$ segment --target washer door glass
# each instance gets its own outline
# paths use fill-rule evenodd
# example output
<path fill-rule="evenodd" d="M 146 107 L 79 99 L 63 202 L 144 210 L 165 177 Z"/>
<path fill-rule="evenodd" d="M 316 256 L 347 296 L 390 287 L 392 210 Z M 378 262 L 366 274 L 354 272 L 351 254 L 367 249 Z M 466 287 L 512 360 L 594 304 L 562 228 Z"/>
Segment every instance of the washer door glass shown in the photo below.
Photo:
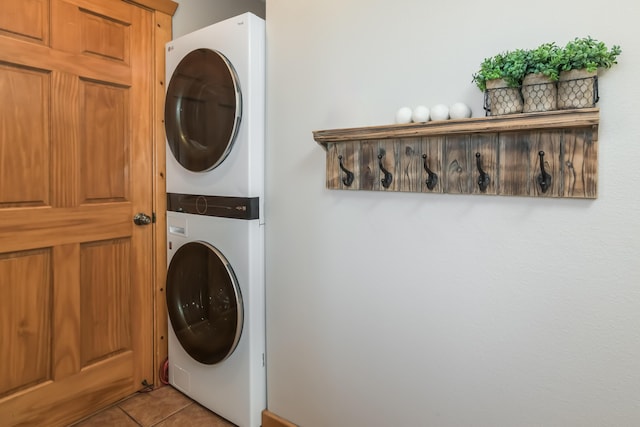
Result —
<path fill-rule="evenodd" d="M 175 334 L 185 351 L 194 359 L 204 364 L 217 364 L 231 355 L 239 342 L 243 325 L 243 309 L 242 298 L 236 277 L 229 263 L 222 253 L 207 243 L 197 241 L 187 243 L 179 248 L 173 256 L 169 266 L 166 286 L 168 313 Z"/>
<path fill-rule="evenodd" d="M 231 150 L 240 124 L 242 113 L 242 99 L 238 78 L 232 65 L 225 56 L 216 51 L 208 49 L 197 49 L 185 56 L 175 69 L 168 86 L 165 105 L 165 128 L 169 147 L 176 160 L 185 168 L 191 171 L 198 172 L 211 170 L 223 162 Z"/>

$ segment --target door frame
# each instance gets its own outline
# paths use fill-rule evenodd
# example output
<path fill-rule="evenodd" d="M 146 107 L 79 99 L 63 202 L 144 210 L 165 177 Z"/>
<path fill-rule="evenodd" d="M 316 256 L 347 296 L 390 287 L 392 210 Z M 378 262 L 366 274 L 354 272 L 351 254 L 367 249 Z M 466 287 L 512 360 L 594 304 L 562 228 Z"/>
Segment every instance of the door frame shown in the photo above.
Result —
<path fill-rule="evenodd" d="M 172 39 L 172 18 L 179 4 L 171 0 L 120 0 L 151 10 L 153 14 L 153 42 L 155 63 L 153 67 L 154 76 L 152 108 L 153 174 L 153 209 L 155 220 L 153 226 L 153 260 L 154 278 L 153 301 L 148 302 L 153 305 L 153 321 L 154 335 L 153 339 L 154 369 L 153 386 L 157 388 L 162 385 L 161 376 L 162 366 L 168 354 L 168 344 L 167 333 L 168 323 L 165 299 L 165 286 L 167 265 L 166 244 L 166 151 L 164 121 L 165 77 L 165 44 Z"/>

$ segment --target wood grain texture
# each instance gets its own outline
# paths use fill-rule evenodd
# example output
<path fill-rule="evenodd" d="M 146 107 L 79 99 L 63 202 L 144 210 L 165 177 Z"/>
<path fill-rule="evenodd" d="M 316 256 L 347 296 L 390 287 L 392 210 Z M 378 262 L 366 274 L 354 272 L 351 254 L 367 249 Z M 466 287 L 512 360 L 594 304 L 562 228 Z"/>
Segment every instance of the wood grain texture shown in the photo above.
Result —
<path fill-rule="evenodd" d="M 443 182 L 444 177 L 443 172 L 443 148 L 445 141 L 445 137 L 441 136 L 422 137 L 420 156 L 421 167 L 420 184 L 420 191 L 422 192 L 443 193 Z M 426 182 L 428 177 L 428 173 L 424 168 L 424 160 L 421 156 L 425 154 L 427 155 L 427 165 L 432 172 L 436 173 L 437 177 L 437 183 L 433 189 L 429 189 Z"/>
<path fill-rule="evenodd" d="M 129 147 L 132 141 L 129 127 L 130 97 L 127 89 L 102 83 L 90 81 L 81 81 L 81 136 L 80 153 L 81 165 L 80 169 L 81 199 L 83 203 L 91 203 L 100 201 L 119 200 L 123 201 L 129 199 L 130 190 L 127 179 L 130 164 Z"/>
<path fill-rule="evenodd" d="M 52 377 L 53 381 L 60 381 L 80 371 L 81 367 L 80 357 L 81 333 L 80 321 L 81 317 L 80 278 L 78 274 L 80 270 L 80 244 L 76 243 L 62 245 L 53 247 L 53 262 L 56 267 L 53 273 L 53 289 L 54 293 L 53 308 L 53 319 L 56 336 L 53 342 L 53 359 L 54 363 Z"/>
<path fill-rule="evenodd" d="M 330 189 L 356 190 L 360 188 L 360 175 L 359 171 L 360 163 L 360 156 L 359 143 L 355 141 L 339 144 L 331 144 L 329 148 L 330 155 L 327 156 L 326 166 L 327 170 L 326 174 L 327 178 L 326 186 Z M 353 174 L 353 180 L 350 185 L 347 185 L 347 173 L 342 170 L 340 166 L 340 156 L 342 156 L 342 163 L 343 167 Z"/>
<path fill-rule="evenodd" d="M 161 366 L 168 355 L 167 336 L 168 324 L 165 287 L 167 267 L 166 212 L 166 150 L 164 119 L 165 89 L 165 44 L 172 39 L 172 20 L 169 14 L 158 11 L 153 15 L 153 41 L 154 63 L 153 73 L 155 77 L 153 89 L 153 133 L 152 137 L 154 158 L 153 165 L 153 210 L 156 214 L 156 223 L 152 224 L 153 230 L 153 264 L 155 278 L 153 300 L 154 336 L 153 347 L 154 360 L 153 367 L 153 383 L 156 387 L 161 385 L 159 374 Z M 175 8 L 169 13 L 173 14 Z"/>
<path fill-rule="evenodd" d="M 132 234 L 133 228 L 130 203 L 99 204 L 86 206 L 78 208 L 61 208 L 57 209 L 45 208 L 30 209 L 22 208 L 0 210 L 0 246 L 3 252 L 10 252 L 75 243 L 129 236 Z"/>
<path fill-rule="evenodd" d="M 129 23 L 115 20 L 112 16 L 100 15 L 81 10 L 80 29 L 82 36 L 82 52 L 125 63 L 130 63 L 130 27 Z"/>
<path fill-rule="evenodd" d="M 351 140 L 359 140 L 404 138 L 427 136 L 487 133 L 498 133 L 508 131 L 540 129 L 560 129 L 582 127 L 597 125 L 599 121 L 599 108 L 584 108 L 586 109 L 518 114 L 503 116 L 498 116 L 418 123 L 376 126 L 360 128 L 353 128 L 313 131 L 314 140 L 324 147 L 329 142 L 335 142 Z"/>
<path fill-rule="evenodd" d="M 0 33 L 4 33 L 13 37 L 19 37 L 32 42 L 48 44 L 49 40 L 49 0 L 21 0 L 20 2 L 16 1 L 5 1 L 3 5 L 3 13 L 0 14 Z"/>
<path fill-rule="evenodd" d="M 51 343 L 52 334 L 51 319 L 51 304 L 52 300 L 51 283 L 51 254 L 48 248 L 26 252 L 0 255 L 0 286 L 3 296 L 0 300 L 0 310 L 2 321 L 0 325 L 0 352 L 3 362 L 0 366 L 0 397 L 37 385 L 50 379 Z M 14 286 L 18 282 L 22 286 Z"/>
<path fill-rule="evenodd" d="M 445 193 L 454 194 L 468 194 L 473 192 L 472 175 L 473 167 L 472 154 L 469 148 L 470 137 L 467 135 L 461 135 L 457 136 L 450 136 L 446 138 L 444 149 L 444 153 L 443 184 Z"/>
<path fill-rule="evenodd" d="M 422 191 L 422 175 L 423 170 L 422 161 L 422 157 L 423 147 L 422 138 L 406 138 L 404 139 L 395 140 L 395 144 L 398 149 L 399 165 L 396 179 L 398 183 L 398 191 L 411 192 L 418 192 Z"/>
<path fill-rule="evenodd" d="M 18 199 L 0 189 L 0 260 L 10 260 L 0 266 L 0 282 L 9 288 L 11 310 L 1 310 L 10 321 L 0 323 L 19 335 L 2 334 L 13 341 L 3 357 L 14 373 L 1 379 L 0 424 L 66 426 L 84 415 L 140 389 L 154 380 L 154 280 L 157 269 L 154 264 L 154 226 L 136 227 L 131 220 L 136 212 L 153 213 L 154 129 L 153 114 L 155 22 L 151 10 L 112 0 L 49 0 L 47 23 L 51 37 L 47 43 L 0 29 L 0 86 L 9 100 L 16 89 L 24 99 L 0 111 L 3 123 L 14 123 L 0 134 L 0 172 L 28 185 Z M 21 16 L 29 15 L 32 1 L 0 3 L 0 15 L 12 7 L 25 7 Z M 17 358 L 30 365 L 28 374 L 11 358 Z M 38 19 L 26 20 L 16 27 L 38 24 Z M 29 300 L 29 310 L 24 308 L 21 300 Z M 5 167 L 5 162 L 14 163 L 18 168 Z M 167 253 L 163 242 L 160 254 Z M 36 191 L 37 201 L 29 191 Z"/>
<path fill-rule="evenodd" d="M 561 197 L 563 181 L 561 178 L 562 169 L 561 165 L 562 153 L 561 141 L 562 137 L 562 132 L 539 131 L 529 133 L 530 149 L 529 153 L 531 168 L 529 176 L 530 181 L 531 194 L 540 197 Z M 542 173 L 539 153 L 544 151 L 544 166 L 545 172 L 551 176 L 551 185 L 546 192 L 543 192 L 538 182 L 538 178 Z"/>
<path fill-rule="evenodd" d="M 297 425 L 292 423 L 277 415 L 265 409 L 262 413 L 262 427 L 298 427 Z"/>
<path fill-rule="evenodd" d="M 532 187 L 533 180 L 529 178 L 532 176 L 531 151 L 531 146 L 527 132 L 508 132 L 500 135 L 499 162 L 500 175 L 498 185 L 500 194 L 511 196 L 530 196 L 532 193 Z"/>
<path fill-rule="evenodd" d="M 373 141 L 366 144 L 361 144 L 360 149 L 360 160 L 358 168 L 360 172 L 360 190 L 379 190 L 381 186 L 380 183 L 378 161 L 377 157 L 378 153 L 378 141 Z"/>
<path fill-rule="evenodd" d="M 564 148 L 562 160 L 562 166 L 564 182 L 563 183 L 563 196 L 577 198 L 597 198 L 598 193 L 597 184 L 598 158 L 598 147 L 597 134 L 595 134 L 589 129 L 577 129 L 565 131 L 563 135 L 564 141 Z"/>
<path fill-rule="evenodd" d="M 50 120 L 49 105 L 51 97 L 51 74 L 44 70 L 35 70 L 12 64 L 0 64 L 0 96 L 2 100 L 0 104 L 0 116 L 2 120 L 2 136 L 0 140 L 0 207 L 28 205 L 49 205 L 50 183 L 49 177 L 50 165 L 50 139 L 49 134 Z"/>
<path fill-rule="evenodd" d="M 11 396 L 10 400 L 4 399 L 0 401 L 0 419 L 6 425 L 61 427 L 69 425 L 74 421 L 129 395 L 131 393 L 123 393 L 122 389 L 134 389 L 133 379 L 131 375 L 133 368 L 133 356 L 131 352 L 126 352 L 95 364 L 83 370 L 83 375 L 73 375 L 60 382 L 48 381 L 31 388 L 28 393 L 19 393 Z M 61 411 L 59 407 L 64 407 L 66 411 Z"/>
<path fill-rule="evenodd" d="M 81 75 L 88 79 L 99 81 L 107 81 L 125 86 L 131 82 L 131 70 L 127 64 L 106 60 L 100 57 L 91 55 L 83 55 L 32 43 L 16 38 L 0 37 L 0 61 L 26 67 L 37 67 L 38 69 L 55 70 L 76 75 Z"/>
<path fill-rule="evenodd" d="M 68 73 L 64 73 L 54 70 L 52 74 L 53 78 L 53 92 L 51 114 L 51 136 L 52 140 L 51 165 L 52 198 L 51 202 L 52 206 L 67 208 L 77 206 L 80 202 L 80 158 L 79 154 L 80 140 L 80 117 L 79 98 L 80 82 L 77 76 Z"/>
<path fill-rule="evenodd" d="M 154 24 L 153 15 L 150 11 L 140 7 L 133 7 L 132 14 L 138 28 L 137 37 L 131 39 L 131 68 L 138 71 L 133 74 L 128 120 L 132 122 L 129 127 L 131 143 L 128 147 L 129 168 L 125 170 L 124 176 L 130 187 L 134 213 L 142 212 L 153 217 L 153 164 L 154 156 L 153 125 L 153 92 L 156 86 L 153 80 L 154 72 Z M 141 388 L 143 382 L 151 383 L 157 371 L 153 366 L 154 358 L 154 307 L 153 303 L 154 291 L 154 239 L 157 229 L 153 224 L 151 227 L 134 226 L 131 239 L 130 276 L 132 283 L 136 285 L 131 287 L 131 307 L 132 325 L 138 325 L 131 328 L 131 349 L 136 355 L 133 374 L 134 385 Z"/>
<path fill-rule="evenodd" d="M 376 165 L 378 176 L 377 180 L 379 185 L 378 190 L 381 191 L 400 191 L 400 181 L 398 177 L 400 174 L 400 146 L 394 141 L 385 140 L 378 143 L 378 151 L 376 157 Z M 383 168 L 391 174 L 391 184 L 387 187 L 383 186 L 382 181 L 385 176 Z M 382 158 L 377 158 L 382 155 Z"/>
<path fill-rule="evenodd" d="M 338 156 L 357 158 L 354 189 L 378 191 L 435 192 L 458 194 L 500 195 L 515 196 L 597 198 L 597 139 L 599 110 L 595 109 L 546 112 L 422 124 L 401 125 L 313 132 L 316 140 L 326 148 L 327 176 L 327 189 L 345 189 L 340 180 Z M 426 153 L 430 170 L 438 175 L 438 184 L 432 189 L 427 189 L 426 180 L 428 175 L 423 166 Z M 393 176 L 393 183 L 386 189 L 381 182 L 383 175 L 378 158 L 383 153 L 382 164 Z M 540 153 L 543 153 L 544 172 L 552 177 L 549 186 L 543 186 L 540 179 L 542 175 Z M 490 178 L 485 188 L 479 184 L 481 168 Z"/>
<path fill-rule="evenodd" d="M 137 4 L 144 7 L 154 10 L 159 13 L 155 15 L 159 15 L 161 14 L 171 18 L 174 14 L 179 4 L 170 0 L 122 0 L 124 1 Z"/>
<path fill-rule="evenodd" d="M 498 194 L 498 183 L 500 179 L 498 139 L 498 134 L 479 134 L 471 137 L 468 146 L 471 162 L 470 169 L 472 194 L 479 194 L 494 195 Z M 480 153 L 480 159 L 482 170 L 490 176 L 487 187 L 484 191 L 479 186 L 478 181 L 480 174 L 477 167 L 477 154 Z"/>
<path fill-rule="evenodd" d="M 132 310 L 130 266 L 131 254 L 131 242 L 127 239 L 117 239 L 109 241 L 93 242 L 81 245 L 80 256 L 80 291 L 81 363 L 82 368 L 114 354 L 131 349 L 131 316 Z"/>

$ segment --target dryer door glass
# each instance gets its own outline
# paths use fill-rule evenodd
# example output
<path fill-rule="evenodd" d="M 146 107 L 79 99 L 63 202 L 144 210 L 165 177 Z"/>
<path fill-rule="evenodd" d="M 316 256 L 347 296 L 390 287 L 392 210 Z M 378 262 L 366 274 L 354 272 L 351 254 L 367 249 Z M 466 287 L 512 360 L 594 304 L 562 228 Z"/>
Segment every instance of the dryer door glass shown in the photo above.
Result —
<path fill-rule="evenodd" d="M 223 162 L 231 150 L 240 124 L 242 113 L 242 99 L 238 78 L 232 65 L 225 56 L 216 51 L 208 49 L 198 49 L 191 52 L 182 59 L 174 71 L 168 86 L 165 104 L 165 127 L 168 144 L 174 157 L 184 168 L 196 172 L 211 170 Z"/>
<path fill-rule="evenodd" d="M 204 242 L 189 242 L 178 249 L 172 258 L 169 266 L 166 287 L 168 312 L 172 328 L 181 345 L 192 358 L 204 364 L 217 364 L 231 355 L 239 342 L 243 325 L 243 309 L 242 298 L 236 277 L 225 256 L 214 247 Z"/>

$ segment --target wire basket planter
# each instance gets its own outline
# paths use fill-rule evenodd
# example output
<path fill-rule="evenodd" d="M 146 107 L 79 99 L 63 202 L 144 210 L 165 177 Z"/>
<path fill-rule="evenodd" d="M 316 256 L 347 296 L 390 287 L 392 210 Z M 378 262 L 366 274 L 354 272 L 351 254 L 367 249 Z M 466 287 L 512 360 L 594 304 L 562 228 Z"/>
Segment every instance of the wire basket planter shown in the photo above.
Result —
<path fill-rule="evenodd" d="M 557 109 L 570 109 L 594 107 L 599 100 L 598 81 L 597 75 L 592 77 L 572 79 L 558 81 L 558 94 Z"/>
<path fill-rule="evenodd" d="M 495 116 L 520 113 L 586 108 L 594 107 L 599 100 L 598 83 L 597 75 L 584 78 L 569 79 L 550 83 L 537 83 L 511 88 L 487 88 L 484 93 L 484 108 L 486 116 Z"/>

